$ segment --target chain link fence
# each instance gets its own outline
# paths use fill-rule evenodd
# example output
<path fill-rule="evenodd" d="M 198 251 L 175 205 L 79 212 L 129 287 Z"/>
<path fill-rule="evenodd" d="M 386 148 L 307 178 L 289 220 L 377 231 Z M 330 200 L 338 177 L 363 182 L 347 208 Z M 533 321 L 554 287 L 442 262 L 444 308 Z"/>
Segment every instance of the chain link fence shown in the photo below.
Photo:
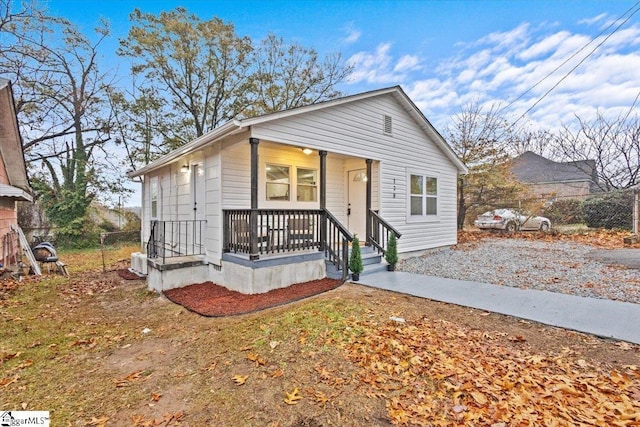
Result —
<path fill-rule="evenodd" d="M 536 196 L 524 199 L 495 201 L 489 204 L 472 206 L 467 211 L 465 221 L 466 225 L 472 225 L 477 216 L 489 211 L 503 208 L 526 214 L 543 216 L 549 219 L 553 229 L 560 231 L 567 231 L 583 229 L 612 229 L 623 230 L 638 233 L 639 210 L 637 190 L 627 189 L 586 195 L 562 195 Z"/>

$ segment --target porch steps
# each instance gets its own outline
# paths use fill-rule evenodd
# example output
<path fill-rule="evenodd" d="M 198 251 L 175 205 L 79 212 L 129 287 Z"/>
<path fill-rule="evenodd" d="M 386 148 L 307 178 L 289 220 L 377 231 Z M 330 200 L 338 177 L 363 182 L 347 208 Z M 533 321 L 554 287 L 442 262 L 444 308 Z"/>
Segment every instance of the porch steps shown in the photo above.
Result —
<path fill-rule="evenodd" d="M 385 271 L 387 268 L 387 263 L 383 260 L 382 255 L 372 248 L 368 246 L 361 247 L 362 261 L 364 268 L 360 275 L 372 274 L 381 271 Z M 326 268 L 328 278 L 341 279 L 342 277 L 342 271 L 340 271 L 331 263 L 327 261 Z M 350 278 L 350 271 L 349 276 Z"/>

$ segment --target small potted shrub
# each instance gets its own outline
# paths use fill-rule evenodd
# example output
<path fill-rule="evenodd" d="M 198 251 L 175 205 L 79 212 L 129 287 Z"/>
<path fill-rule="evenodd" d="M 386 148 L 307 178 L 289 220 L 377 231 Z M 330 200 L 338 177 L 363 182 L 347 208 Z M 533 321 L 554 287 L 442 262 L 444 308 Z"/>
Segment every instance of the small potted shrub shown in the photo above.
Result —
<path fill-rule="evenodd" d="M 349 268 L 352 273 L 352 281 L 359 281 L 359 276 L 363 269 L 360 245 L 357 235 L 354 235 L 349 262 Z"/>
<path fill-rule="evenodd" d="M 397 239 L 395 233 L 392 233 L 389 238 L 387 245 L 387 248 L 385 254 L 385 259 L 388 263 L 387 268 L 388 271 L 395 271 L 395 266 L 398 260 L 397 249 Z"/>

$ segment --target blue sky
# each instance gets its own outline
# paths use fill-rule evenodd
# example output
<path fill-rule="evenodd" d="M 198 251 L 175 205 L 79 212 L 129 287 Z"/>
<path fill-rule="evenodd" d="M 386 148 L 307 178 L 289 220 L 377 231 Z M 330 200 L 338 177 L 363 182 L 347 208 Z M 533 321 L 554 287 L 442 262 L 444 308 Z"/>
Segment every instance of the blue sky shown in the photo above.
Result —
<path fill-rule="evenodd" d="M 181 6 L 205 20 L 216 16 L 235 25 L 237 33 L 259 41 L 270 32 L 325 53 L 339 52 L 355 69 L 352 79 L 340 87 L 343 92 L 350 94 L 399 84 L 438 129 L 443 130 L 450 122 L 450 117 L 470 102 L 505 105 L 508 117 L 532 128 L 552 128 L 575 121 L 574 114 L 584 118 L 592 117 L 598 112 L 611 115 L 627 114 L 640 92 L 640 12 L 635 14 L 612 35 L 614 28 L 623 21 L 614 21 L 633 8 L 626 18 L 640 8 L 640 4 L 629 1 L 303 1 L 108 1 L 47 0 L 50 12 L 66 17 L 89 33 L 100 17 L 108 18 L 114 35 L 106 47 L 116 51 L 118 38 L 125 37 L 129 28 L 128 15 L 136 7 L 144 12 L 155 13 Z M 106 53 L 103 65 L 126 71 L 126 63 L 118 64 L 115 55 Z M 543 95 L 562 79 L 561 83 L 546 96 Z M 583 61 L 568 77 L 569 70 L 577 65 Z"/>

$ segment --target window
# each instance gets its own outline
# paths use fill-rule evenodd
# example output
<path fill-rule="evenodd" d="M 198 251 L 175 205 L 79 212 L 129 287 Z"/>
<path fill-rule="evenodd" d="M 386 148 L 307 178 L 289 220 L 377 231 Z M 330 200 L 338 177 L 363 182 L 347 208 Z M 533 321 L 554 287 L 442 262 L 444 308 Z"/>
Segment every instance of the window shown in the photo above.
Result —
<path fill-rule="evenodd" d="M 317 202 L 317 169 L 297 168 L 297 201 L 302 202 Z"/>
<path fill-rule="evenodd" d="M 151 212 L 151 218 L 158 218 L 158 177 L 152 177 L 150 181 L 150 190 Z"/>
<path fill-rule="evenodd" d="M 286 201 L 290 200 L 290 168 L 287 166 L 268 164 L 266 166 L 266 200 L 282 200 Z"/>
<path fill-rule="evenodd" d="M 411 216 L 418 216 L 437 215 L 437 178 L 411 174 L 410 177 L 410 212 Z"/>

